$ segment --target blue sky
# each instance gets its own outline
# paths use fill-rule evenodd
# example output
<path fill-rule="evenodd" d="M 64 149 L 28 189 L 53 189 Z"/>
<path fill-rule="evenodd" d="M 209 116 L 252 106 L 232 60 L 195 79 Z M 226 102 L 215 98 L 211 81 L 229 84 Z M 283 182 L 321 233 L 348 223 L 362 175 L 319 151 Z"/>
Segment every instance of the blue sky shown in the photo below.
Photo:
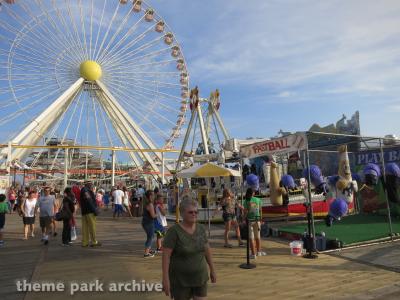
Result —
<path fill-rule="evenodd" d="M 213 0 L 194 1 L 174 0 L 168 1 L 148 0 L 149 4 L 153 6 L 174 31 L 182 46 L 191 78 L 191 85 L 198 85 L 204 98 L 215 88 L 220 88 L 222 102 L 221 113 L 232 136 L 239 137 L 257 136 L 266 137 L 276 135 L 279 130 L 289 131 L 306 130 L 314 123 L 325 125 L 335 122 L 344 114 L 349 118 L 356 110 L 360 110 L 361 134 L 382 136 L 390 133 L 399 136 L 400 92 L 400 1 L 346 0 L 319 1 L 303 0 L 271 0 L 231 1 Z"/>
<path fill-rule="evenodd" d="M 179 41 L 186 59 L 192 87 L 199 85 L 201 97 L 207 97 L 213 89 L 219 88 L 222 102 L 221 113 L 231 136 L 241 138 L 252 136 L 269 137 L 276 135 L 280 129 L 284 131 L 304 131 L 315 123 L 325 126 L 337 121 L 344 113 L 349 119 L 356 110 L 360 110 L 361 134 L 382 136 L 390 133 L 400 136 L 398 117 L 400 110 L 400 88 L 398 83 L 400 76 L 400 0 L 332 0 L 328 1 L 306 0 L 251 0 L 246 2 L 237 0 L 146 0 L 167 23 Z M 5 140 L 21 130 L 28 119 L 40 113 L 56 97 L 48 94 L 48 90 L 54 91 L 54 84 L 43 85 L 43 76 L 33 63 L 27 70 L 36 74 L 35 80 L 26 81 L 36 95 L 30 97 L 41 103 L 35 107 L 30 107 L 30 114 L 8 122 L 0 131 L 0 140 Z M 1 89 L 6 82 L 8 44 L 1 40 L 0 44 L 2 81 L 0 85 L 0 103 L 8 103 L 7 87 Z M 35 57 L 45 56 L 49 47 L 56 47 L 52 54 L 58 56 L 64 43 L 52 44 L 50 40 L 40 44 L 29 34 L 26 45 L 36 44 Z M 106 10 L 107 20 L 111 19 L 118 0 L 106 1 L 111 8 Z M 85 3 L 90 11 L 91 3 L 96 3 L 95 11 L 102 12 L 102 1 L 72 2 L 67 3 Z M 0 121 L 16 109 L 14 100 L 10 102 Z M 173 124 L 164 130 L 168 133 L 173 129 L 177 115 L 174 111 Z M 164 126 L 153 112 L 152 116 L 160 127 Z M 153 128 L 143 128 L 153 138 Z M 75 21 L 79 23 L 79 9 L 75 14 Z M 64 127 L 60 126 L 58 137 L 62 136 Z M 74 81 L 61 80 L 66 86 Z M 77 74 L 80 60 L 73 71 Z M 46 101 L 40 101 L 42 94 L 46 96 Z M 125 13 L 129 14 L 129 6 L 125 6 Z M 134 14 L 133 18 L 139 18 L 143 14 Z M 66 137 L 70 138 L 75 135 L 69 132 Z M 180 103 L 172 108 L 179 110 Z M 1 27 L 0 34 L 7 34 Z M 142 112 L 132 106 L 133 111 Z M 172 66 L 176 72 L 175 61 Z M 19 2 L 32 4 L 37 2 Z M 61 87 L 58 93 L 66 88 Z"/>

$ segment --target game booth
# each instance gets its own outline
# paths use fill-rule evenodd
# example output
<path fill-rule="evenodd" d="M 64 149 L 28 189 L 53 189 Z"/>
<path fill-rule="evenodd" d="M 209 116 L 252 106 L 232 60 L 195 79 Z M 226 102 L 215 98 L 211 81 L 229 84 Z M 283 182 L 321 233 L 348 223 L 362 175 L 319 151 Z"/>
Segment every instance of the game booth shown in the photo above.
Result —
<path fill-rule="evenodd" d="M 301 132 L 259 142 L 241 147 L 240 152 L 242 160 L 243 180 L 250 186 L 259 186 L 258 195 L 262 200 L 263 217 L 269 225 L 271 233 L 292 240 L 303 240 L 309 249 L 317 252 L 362 245 L 370 243 L 394 241 L 400 233 L 400 196 L 399 189 L 400 167 L 400 146 L 397 141 L 385 138 L 314 132 Z M 280 224 L 275 226 L 272 220 L 280 219 Z"/>

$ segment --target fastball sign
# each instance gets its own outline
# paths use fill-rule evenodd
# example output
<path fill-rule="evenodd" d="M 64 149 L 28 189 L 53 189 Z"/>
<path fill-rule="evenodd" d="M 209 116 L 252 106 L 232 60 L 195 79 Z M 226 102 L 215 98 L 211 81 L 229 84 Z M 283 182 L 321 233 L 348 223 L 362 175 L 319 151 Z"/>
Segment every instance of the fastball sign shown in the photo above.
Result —
<path fill-rule="evenodd" d="M 381 158 L 381 153 L 380 149 L 376 149 L 378 150 L 365 151 L 354 153 L 355 157 L 355 164 L 358 165 L 364 165 L 368 163 L 373 163 L 377 164 L 381 163 L 382 159 Z M 394 162 L 400 162 L 400 147 L 395 147 L 391 148 L 385 148 L 383 149 L 384 159 L 385 163 Z"/>
<path fill-rule="evenodd" d="M 302 133 L 295 134 L 289 135 L 283 137 L 260 142 L 244 146 L 242 146 L 240 150 L 243 157 L 250 158 L 280 154 L 291 153 L 296 152 L 300 150 L 305 150 L 307 146 L 307 139 L 306 134 Z"/>

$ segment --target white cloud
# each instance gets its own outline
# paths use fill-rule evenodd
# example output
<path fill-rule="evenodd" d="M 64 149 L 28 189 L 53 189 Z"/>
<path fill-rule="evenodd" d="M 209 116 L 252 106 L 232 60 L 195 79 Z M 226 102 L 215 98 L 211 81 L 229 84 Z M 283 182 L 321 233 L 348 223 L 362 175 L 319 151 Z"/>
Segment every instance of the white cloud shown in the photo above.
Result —
<path fill-rule="evenodd" d="M 284 91 L 280 93 L 276 96 L 281 98 L 285 98 L 289 97 L 294 96 L 295 93 L 294 93 L 290 91 Z"/>
<path fill-rule="evenodd" d="M 215 11 L 222 11 L 199 38 L 204 47 L 192 49 L 195 53 L 189 65 L 193 77 L 217 80 L 222 83 L 229 82 L 245 82 L 248 86 L 279 87 L 283 94 L 288 86 L 305 85 L 323 80 L 329 81 L 335 86 L 331 89 L 353 92 L 382 92 L 395 88 L 394 80 L 400 73 L 395 67 L 400 49 L 398 37 L 400 33 L 400 2 L 396 1 L 370 1 L 337 1 L 333 2 L 297 1 L 253 1 L 250 9 L 237 1 L 207 7 Z"/>

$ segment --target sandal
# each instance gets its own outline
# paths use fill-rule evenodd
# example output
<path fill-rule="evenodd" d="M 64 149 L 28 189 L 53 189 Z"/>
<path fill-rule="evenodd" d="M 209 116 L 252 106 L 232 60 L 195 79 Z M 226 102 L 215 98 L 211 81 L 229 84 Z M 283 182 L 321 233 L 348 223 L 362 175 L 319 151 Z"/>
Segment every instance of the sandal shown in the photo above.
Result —
<path fill-rule="evenodd" d="M 240 247 L 246 246 L 245 245 L 242 241 L 237 245 Z"/>
<path fill-rule="evenodd" d="M 234 246 L 230 244 L 225 244 L 224 247 L 227 248 L 231 248 Z"/>

